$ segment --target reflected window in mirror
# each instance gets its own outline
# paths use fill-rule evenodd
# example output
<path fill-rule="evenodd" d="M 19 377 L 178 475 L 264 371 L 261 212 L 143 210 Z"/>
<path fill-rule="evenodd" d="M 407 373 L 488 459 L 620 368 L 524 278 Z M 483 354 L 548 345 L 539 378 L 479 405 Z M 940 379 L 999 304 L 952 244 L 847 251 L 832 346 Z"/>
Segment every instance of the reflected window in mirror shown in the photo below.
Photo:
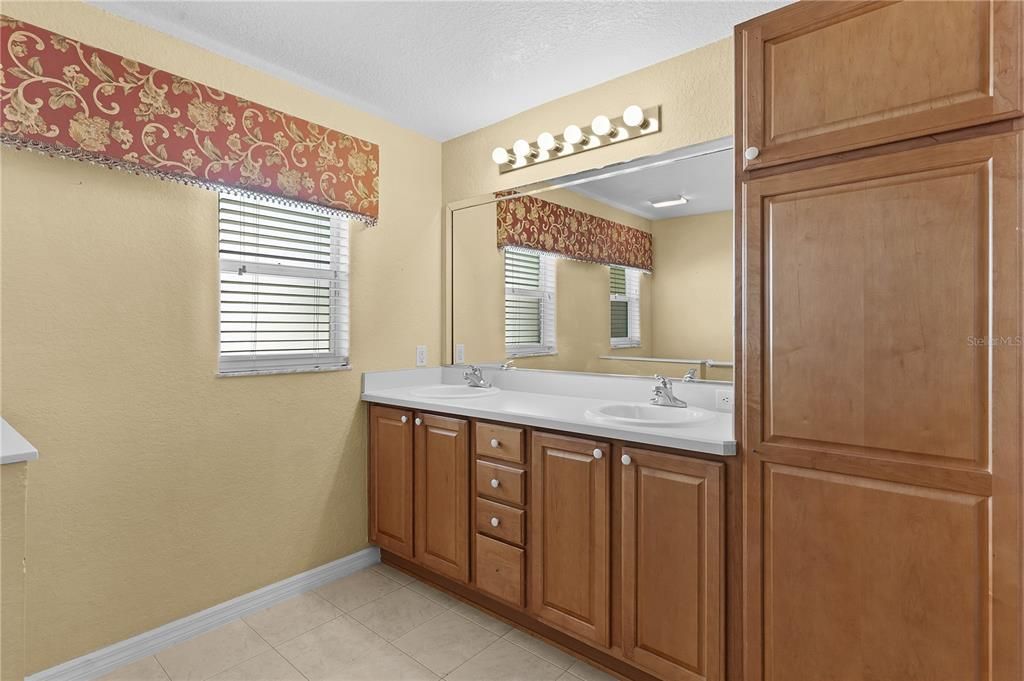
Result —
<path fill-rule="evenodd" d="M 610 343 L 612 348 L 640 347 L 641 343 L 640 318 L 640 270 L 616 266 L 609 266 L 610 297 L 610 325 L 611 333 Z"/>
<path fill-rule="evenodd" d="M 520 357 L 556 354 L 556 256 L 529 251 L 506 249 L 504 253 L 505 293 L 505 348 L 507 357 Z"/>

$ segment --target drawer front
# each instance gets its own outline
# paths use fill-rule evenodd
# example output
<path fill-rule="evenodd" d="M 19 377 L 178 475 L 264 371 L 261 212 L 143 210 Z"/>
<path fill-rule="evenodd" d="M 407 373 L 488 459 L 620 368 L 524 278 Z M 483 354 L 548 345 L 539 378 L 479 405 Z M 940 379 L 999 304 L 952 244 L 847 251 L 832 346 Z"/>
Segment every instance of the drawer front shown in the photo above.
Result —
<path fill-rule="evenodd" d="M 501 465 L 476 460 L 475 464 L 476 470 L 475 475 L 477 495 L 521 505 L 525 505 L 525 471 Z"/>
<path fill-rule="evenodd" d="M 521 464 L 525 463 L 525 449 L 523 445 L 524 429 L 479 422 L 475 424 L 475 451 L 477 455 L 504 460 Z"/>
<path fill-rule="evenodd" d="M 475 578 L 478 589 L 502 601 L 520 608 L 525 607 L 524 571 L 525 553 L 523 549 L 517 548 L 477 533 L 475 544 Z"/>
<path fill-rule="evenodd" d="M 476 531 L 521 546 L 525 545 L 525 511 L 484 499 L 476 499 Z"/>

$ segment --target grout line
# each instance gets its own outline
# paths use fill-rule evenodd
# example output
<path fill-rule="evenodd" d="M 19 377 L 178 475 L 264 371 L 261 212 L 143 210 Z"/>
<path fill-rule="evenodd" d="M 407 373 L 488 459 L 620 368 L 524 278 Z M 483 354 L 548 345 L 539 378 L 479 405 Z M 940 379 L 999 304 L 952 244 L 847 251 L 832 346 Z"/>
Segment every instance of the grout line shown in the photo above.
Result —
<path fill-rule="evenodd" d="M 275 645 L 271 643 L 271 647 L 276 650 L 281 646 L 283 646 L 308 633 L 320 627 L 324 626 L 341 618 L 345 617 L 345 613 L 332 604 L 339 613 L 338 615 L 294 636 Z"/>
<path fill-rule="evenodd" d="M 170 675 L 156 656 L 156 652 L 152 656 L 154 660 L 158 665 L 163 672 L 167 680 L 167 681 L 171 681 Z"/>

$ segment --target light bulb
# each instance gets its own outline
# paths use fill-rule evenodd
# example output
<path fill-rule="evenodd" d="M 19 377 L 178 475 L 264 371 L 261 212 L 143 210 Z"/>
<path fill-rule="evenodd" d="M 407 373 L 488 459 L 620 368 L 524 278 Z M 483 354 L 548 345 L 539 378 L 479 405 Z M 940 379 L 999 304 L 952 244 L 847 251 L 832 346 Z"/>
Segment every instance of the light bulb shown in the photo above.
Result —
<path fill-rule="evenodd" d="M 608 117 L 603 115 L 599 115 L 592 120 L 591 125 L 591 129 L 596 135 L 613 137 L 617 135 L 617 129 L 613 127 L 612 123 Z"/>
<path fill-rule="evenodd" d="M 537 139 L 537 146 L 543 151 L 561 151 L 562 146 L 550 132 L 542 132 Z"/>
<path fill-rule="evenodd" d="M 536 152 L 532 148 L 530 144 L 524 139 L 519 139 L 514 142 L 512 149 L 515 155 L 520 158 L 525 158 L 535 156 Z"/>
<path fill-rule="evenodd" d="M 589 142 L 589 138 L 582 132 L 581 128 L 575 125 L 568 125 L 564 131 L 563 136 L 566 141 L 571 144 L 578 144 L 582 143 L 584 146 Z"/>
<path fill-rule="evenodd" d="M 649 124 L 641 107 L 637 105 L 631 105 L 624 110 L 623 115 L 623 121 L 627 126 L 634 127 L 639 127 L 644 130 Z"/>
<path fill-rule="evenodd" d="M 496 147 L 492 152 L 492 159 L 496 164 L 501 165 L 511 162 L 510 156 L 507 150 L 502 147 Z"/>

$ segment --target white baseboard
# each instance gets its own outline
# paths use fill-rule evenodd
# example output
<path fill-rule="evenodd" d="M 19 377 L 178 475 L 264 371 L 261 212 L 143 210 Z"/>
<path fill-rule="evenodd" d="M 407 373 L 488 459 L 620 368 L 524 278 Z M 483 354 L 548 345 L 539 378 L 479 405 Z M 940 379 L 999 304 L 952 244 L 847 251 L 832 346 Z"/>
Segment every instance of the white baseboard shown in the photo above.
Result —
<path fill-rule="evenodd" d="M 25 681 L 88 681 L 99 677 L 119 667 L 206 632 L 226 623 L 380 562 L 378 548 L 370 547 L 340 559 L 280 581 L 122 641 L 28 676 Z"/>

